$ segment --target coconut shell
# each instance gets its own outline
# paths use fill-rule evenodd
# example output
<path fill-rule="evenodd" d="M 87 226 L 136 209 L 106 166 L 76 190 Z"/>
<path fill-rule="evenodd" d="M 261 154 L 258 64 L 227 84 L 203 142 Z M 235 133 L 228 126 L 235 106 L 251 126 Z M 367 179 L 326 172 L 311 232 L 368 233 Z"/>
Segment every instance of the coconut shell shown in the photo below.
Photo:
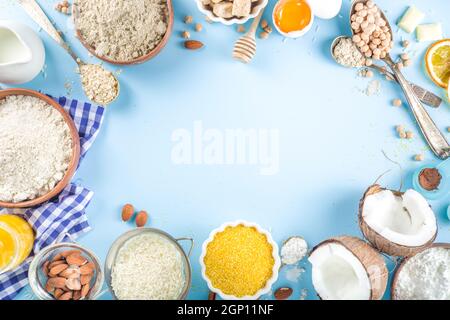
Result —
<path fill-rule="evenodd" d="M 382 236 L 377 232 L 372 229 L 365 221 L 363 217 L 363 209 L 365 200 L 369 196 L 385 190 L 388 190 L 392 192 L 397 196 L 401 196 L 405 193 L 383 188 L 379 185 L 376 184 L 369 187 L 364 194 L 363 198 L 360 200 L 359 207 L 359 212 L 358 216 L 359 226 L 364 236 L 374 247 L 380 251 L 392 256 L 408 257 L 413 255 L 431 246 L 435 239 L 437 235 L 437 227 L 434 237 L 427 242 L 421 246 L 408 246 L 397 244 L 389 240 Z"/>
<path fill-rule="evenodd" d="M 423 250 L 417 252 L 413 255 L 409 257 L 402 260 L 402 261 L 397 268 L 394 275 L 391 286 L 391 299 L 394 300 L 398 300 L 395 294 L 398 280 L 400 274 L 407 261 L 415 255 L 427 249 L 432 248 L 442 248 L 449 249 L 450 251 L 450 243 L 436 243 Z"/>
<path fill-rule="evenodd" d="M 320 246 L 332 243 L 340 244 L 353 253 L 356 258 L 360 261 L 367 273 L 371 286 L 371 293 L 370 300 L 380 300 L 383 296 L 387 287 L 388 277 L 388 270 L 385 261 L 378 251 L 364 241 L 356 237 L 343 235 L 345 236 L 334 237 L 324 241 L 314 247 L 310 254 L 310 255 Z"/>

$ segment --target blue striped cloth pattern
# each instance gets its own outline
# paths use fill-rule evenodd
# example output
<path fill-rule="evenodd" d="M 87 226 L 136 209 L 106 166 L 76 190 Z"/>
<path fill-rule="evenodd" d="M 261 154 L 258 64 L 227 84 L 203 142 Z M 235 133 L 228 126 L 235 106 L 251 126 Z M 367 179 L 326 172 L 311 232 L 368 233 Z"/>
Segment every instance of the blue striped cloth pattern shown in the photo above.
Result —
<path fill-rule="evenodd" d="M 51 244 L 59 242 L 73 240 L 90 229 L 85 210 L 93 196 L 93 192 L 71 182 L 57 197 L 38 207 L 26 209 L 12 209 L 0 208 L 0 214 L 11 213 L 20 215 L 30 223 L 34 230 L 36 238 L 33 250 L 34 254 Z M 70 114 L 79 133 L 81 148 L 81 160 L 92 145 L 99 132 L 103 119 L 105 108 L 88 103 L 80 102 L 74 99 L 68 99 L 64 97 L 56 98 L 52 97 Z M 29 257 L 24 263 L 14 270 L 4 274 L 0 275 L 0 300 L 9 300 L 14 298 L 22 288 L 28 284 L 27 276 L 28 270 L 32 257 Z"/>

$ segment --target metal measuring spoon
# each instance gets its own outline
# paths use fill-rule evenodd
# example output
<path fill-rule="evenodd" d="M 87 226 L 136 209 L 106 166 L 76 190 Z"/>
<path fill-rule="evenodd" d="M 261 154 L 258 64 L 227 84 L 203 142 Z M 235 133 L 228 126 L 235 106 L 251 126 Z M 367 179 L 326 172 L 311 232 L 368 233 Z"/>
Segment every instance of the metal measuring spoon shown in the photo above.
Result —
<path fill-rule="evenodd" d="M 56 30 L 55 26 L 51 23 L 46 14 L 35 0 L 18 0 L 19 3 L 35 22 L 44 30 L 48 33 L 50 37 L 54 40 L 71 56 L 78 66 L 79 70 L 83 66 L 88 64 L 82 61 L 73 51 L 69 46 L 63 39 L 60 33 Z M 112 77 L 116 80 L 117 94 L 109 101 L 95 102 L 103 105 L 112 103 L 118 96 L 120 91 L 120 87 L 119 83 L 117 79 L 111 71 Z M 85 90 L 84 86 L 82 90 Z"/>
<path fill-rule="evenodd" d="M 390 68 L 402 89 L 405 95 L 411 110 L 425 139 L 433 152 L 441 159 L 445 159 L 450 157 L 450 146 L 443 135 L 425 109 L 420 101 L 416 96 L 412 88 L 400 70 L 397 64 L 393 60 L 387 51 L 386 57 L 382 59 Z M 355 7 L 356 4 L 361 3 L 365 4 L 368 0 L 354 0 L 351 5 L 349 19 L 356 12 Z M 389 29 L 390 36 L 393 42 L 394 36 L 390 24 L 383 11 L 378 6 L 382 18 L 386 21 L 386 25 Z M 353 36 L 355 34 L 353 29 L 351 28 Z"/>
<path fill-rule="evenodd" d="M 440 97 L 429 91 L 419 86 L 412 83 L 409 83 L 413 90 L 416 96 L 424 103 L 430 106 L 435 108 L 439 107 L 442 101 Z M 393 73 L 389 71 L 384 67 L 382 67 L 373 63 L 369 66 L 362 64 L 354 67 L 367 67 L 376 70 L 391 80 L 398 82 Z M 337 63 L 345 67 L 351 68 L 352 66 L 342 64 L 338 61 L 334 52 L 335 47 L 341 39 L 349 39 L 351 42 L 351 38 L 347 36 L 337 36 L 332 42 L 330 48 L 331 55 L 335 61 Z M 352 42 L 356 50 L 359 50 L 357 46 Z"/>

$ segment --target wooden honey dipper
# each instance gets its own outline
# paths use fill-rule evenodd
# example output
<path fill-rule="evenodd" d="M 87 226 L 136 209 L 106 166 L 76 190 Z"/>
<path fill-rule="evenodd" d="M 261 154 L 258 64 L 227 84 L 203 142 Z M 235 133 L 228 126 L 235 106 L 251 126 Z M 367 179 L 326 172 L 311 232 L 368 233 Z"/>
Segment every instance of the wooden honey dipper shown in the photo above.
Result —
<path fill-rule="evenodd" d="M 233 52 L 233 58 L 240 61 L 244 63 L 249 63 L 253 58 L 256 53 L 256 31 L 263 14 L 264 10 L 263 8 L 260 13 L 254 19 L 251 25 L 249 30 L 246 34 L 236 41 Z"/>

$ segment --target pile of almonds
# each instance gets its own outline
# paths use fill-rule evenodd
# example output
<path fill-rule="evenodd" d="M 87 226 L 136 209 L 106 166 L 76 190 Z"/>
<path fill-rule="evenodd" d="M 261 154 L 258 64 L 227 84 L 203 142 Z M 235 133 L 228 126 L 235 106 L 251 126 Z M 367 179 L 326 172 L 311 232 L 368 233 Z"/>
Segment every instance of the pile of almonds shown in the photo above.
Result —
<path fill-rule="evenodd" d="M 50 260 L 45 261 L 42 267 L 44 274 L 48 277 L 45 288 L 56 300 L 78 300 L 86 298 L 89 294 L 91 287 L 91 280 L 93 279 L 95 270 L 95 265 L 82 255 L 81 251 L 77 250 L 67 250 L 57 254 Z"/>
<path fill-rule="evenodd" d="M 126 222 L 130 221 L 133 217 L 135 212 L 135 207 L 131 204 L 125 204 L 122 209 L 122 219 L 125 223 Z M 137 227 L 144 227 L 146 224 L 148 220 L 148 214 L 146 211 L 142 210 L 137 213 L 135 220 L 135 223 Z"/>
<path fill-rule="evenodd" d="M 390 31 L 387 23 L 381 15 L 380 9 L 376 6 L 372 0 L 370 0 L 365 3 L 360 2 L 355 5 L 355 12 L 351 17 L 351 27 L 354 31 L 353 42 L 357 45 L 367 58 L 381 59 L 385 58 L 394 45 Z"/>

